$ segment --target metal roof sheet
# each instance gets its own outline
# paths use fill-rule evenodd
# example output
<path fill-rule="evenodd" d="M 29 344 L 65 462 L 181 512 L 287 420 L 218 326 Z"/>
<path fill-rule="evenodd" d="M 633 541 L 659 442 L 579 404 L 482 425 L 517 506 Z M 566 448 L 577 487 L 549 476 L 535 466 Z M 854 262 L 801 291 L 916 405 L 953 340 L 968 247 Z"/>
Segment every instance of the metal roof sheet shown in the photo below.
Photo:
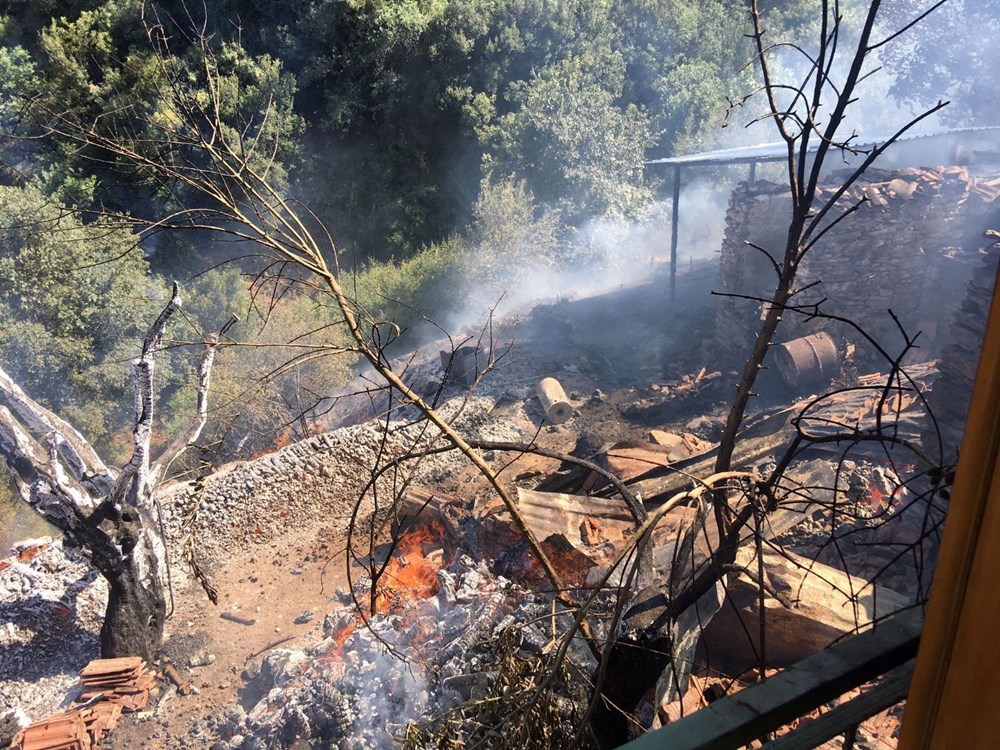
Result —
<path fill-rule="evenodd" d="M 706 165 L 713 164 L 720 165 L 783 160 L 787 155 L 787 147 L 784 142 L 711 151 L 696 154 L 645 161 L 645 165 L 686 166 Z M 1000 126 L 983 126 L 943 130 L 935 133 L 899 137 L 898 142 L 954 135 L 961 135 L 977 132 L 1000 131 Z M 866 148 L 883 143 L 888 140 L 890 136 L 882 137 L 867 137 L 859 140 L 853 147 L 858 148 Z M 810 152 L 815 151 L 819 143 L 815 139 L 808 148 Z"/>

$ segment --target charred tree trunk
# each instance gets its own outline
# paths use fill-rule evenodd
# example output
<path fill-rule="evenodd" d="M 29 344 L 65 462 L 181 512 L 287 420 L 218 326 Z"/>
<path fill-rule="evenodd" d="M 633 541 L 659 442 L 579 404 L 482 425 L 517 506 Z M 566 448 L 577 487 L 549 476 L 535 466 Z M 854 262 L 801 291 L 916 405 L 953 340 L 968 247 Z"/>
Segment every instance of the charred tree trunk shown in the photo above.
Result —
<path fill-rule="evenodd" d="M 117 566 L 109 570 L 98 568 L 109 585 L 108 603 L 100 636 L 102 658 L 111 658 L 138 655 L 149 661 L 154 658 L 162 640 L 166 611 L 166 601 L 161 578 L 158 574 L 163 565 L 165 550 L 157 537 L 148 530 L 141 534 L 136 545 Z"/>
<path fill-rule="evenodd" d="M 159 349 L 168 320 L 181 305 L 178 288 L 175 283 L 171 299 L 152 326 L 143 343 L 142 353 L 132 364 L 136 391 L 132 459 L 120 472 L 107 467 L 78 430 L 30 398 L 0 369 L 0 456 L 9 467 L 22 498 L 47 521 L 62 532 L 67 543 L 85 549 L 96 569 L 109 583 L 109 599 L 100 638 L 103 658 L 140 655 L 149 662 L 159 650 L 166 616 L 165 583 L 167 552 L 160 531 L 153 492 L 173 460 L 198 438 L 207 418 L 207 391 L 218 335 L 210 336 L 205 342 L 199 375 L 196 415 L 188 429 L 151 465 L 149 450 L 153 419 L 153 380 L 154 358 Z"/>

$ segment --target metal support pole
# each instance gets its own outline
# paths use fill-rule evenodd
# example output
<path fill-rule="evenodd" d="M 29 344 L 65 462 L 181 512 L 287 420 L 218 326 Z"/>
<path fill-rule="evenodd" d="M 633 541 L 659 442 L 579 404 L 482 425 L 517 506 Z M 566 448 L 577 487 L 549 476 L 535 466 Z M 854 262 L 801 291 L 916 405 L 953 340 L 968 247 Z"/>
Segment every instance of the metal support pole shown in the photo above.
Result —
<path fill-rule="evenodd" d="M 756 180 L 756 169 L 757 163 L 755 160 L 750 162 L 748 180 L 749 184 L 753 184 Z"/>
<path fill-rule="evenodd" d="M 678 221 L 679 211 L 678 207 L 680 190 L 680 179 L 681 167 L 678 165 L 674 167 L 673 176 L 673 192 L 672 213 L 671 236 L 670 271 L 670 298 L 672 302 L 675 299 L 676 291 L 677 255 L 678 237 Z"/>

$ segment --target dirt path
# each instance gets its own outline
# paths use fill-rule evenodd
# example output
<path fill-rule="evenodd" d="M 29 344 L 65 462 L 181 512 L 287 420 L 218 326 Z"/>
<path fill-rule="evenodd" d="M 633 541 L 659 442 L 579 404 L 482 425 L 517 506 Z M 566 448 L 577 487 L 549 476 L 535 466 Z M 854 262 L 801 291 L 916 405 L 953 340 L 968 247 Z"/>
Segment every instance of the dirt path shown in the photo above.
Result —
<path fill-rule="evenodd" d="M 248 678 L 255 674 L 265 653 L 272 648 L 304 648 L 322 639 L 323 616 L 330 607 L 341 606 L 337 595 L 348 589 L 343 555 L 336 554 L 344 542 L 321 527 L 303 531 L 294 531 L 275 541 L 235 553 L 227 565 L 212 580 L 219 593 L 219 604 L 214 606 L 200 590 L 188 589 L 175 596 L 176 611 L 168 621 L 164 653 L 199 692 L 183 697 L 168 686 L 150 713 L 126 717 L 112 735 L 100 745 L 107 750 L 143 747 L 152 750 L 188 747 L 209 748 L 220 741 L 218 726 L 236 705 L 249 710 L 259 697 L 248 686 Z M 255 621 L 250 626 L 219 617 L 224 611 Z M 308 621 L 296 623 L 307 611 L 312 613 Z M 211 660 L 200 666 L 190 665 Z"/>

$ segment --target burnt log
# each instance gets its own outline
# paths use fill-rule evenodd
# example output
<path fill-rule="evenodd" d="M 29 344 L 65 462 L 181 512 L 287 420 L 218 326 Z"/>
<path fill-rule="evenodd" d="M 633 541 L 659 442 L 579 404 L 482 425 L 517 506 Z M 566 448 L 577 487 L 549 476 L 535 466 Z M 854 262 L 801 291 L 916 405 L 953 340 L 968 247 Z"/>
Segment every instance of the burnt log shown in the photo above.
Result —
<path fill-rule="evenodd" d="M 561 424 L 569 420 L 573 413 L 573 409 L 561 384 L 554 378 L 548 377 L 541 380 L 537 387 L 538 396 L 547 417 L 554 424 Z"/>

